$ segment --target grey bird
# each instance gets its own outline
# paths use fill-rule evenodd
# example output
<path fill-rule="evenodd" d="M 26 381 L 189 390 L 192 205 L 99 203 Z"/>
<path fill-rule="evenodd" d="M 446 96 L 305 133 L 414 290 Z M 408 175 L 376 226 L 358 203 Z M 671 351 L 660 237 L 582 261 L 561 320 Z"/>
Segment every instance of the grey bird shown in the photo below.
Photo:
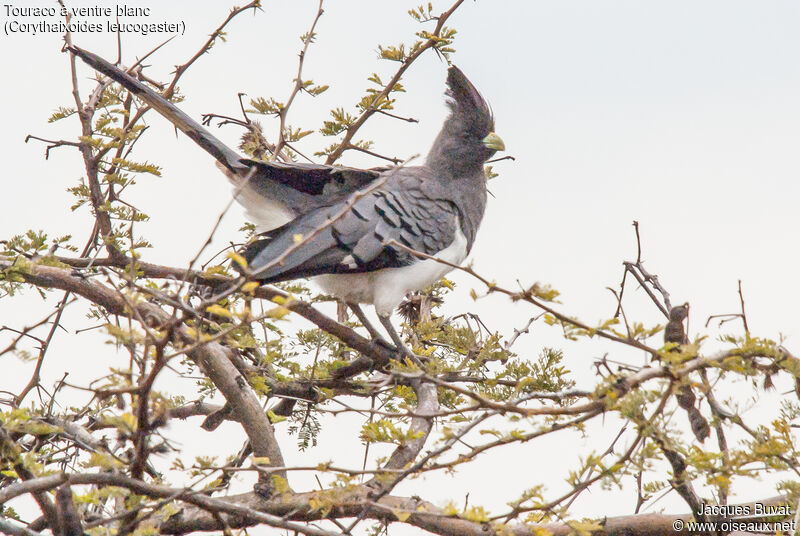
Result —
<path fill-rule="evenodd" d="M 324 291 L 345 300 L 374 338 L 381 340 L 357 304 L 372 303 L 383 325 L 399 349 L 412 356 L 389 321 L 392 312 L 407 294 L 438 281 L 468 256 L 485 211 L 487 196 L 484 163 L 505 146 L 494 130 L 494 118 L 485 100 L 459 69 L 453 65 L 448 70 L 446 95 L 450 113 L 422 166 L 401 166 L 380 171 L 307 164 L 258 161 L 242 157 L 160 95 L 115 66 L 93 54 L 71 46 L 71 50 L 95 69 L 112 78 L 159 112 L 213 156 L 233 182 L 239 184 L 237 199 L 260 229 L 270 229 L 246 247 L 247 275 L 263 284 L 313 276 Z M 442 263 L 413 253 L 416 252 L 447 262 Z"/>

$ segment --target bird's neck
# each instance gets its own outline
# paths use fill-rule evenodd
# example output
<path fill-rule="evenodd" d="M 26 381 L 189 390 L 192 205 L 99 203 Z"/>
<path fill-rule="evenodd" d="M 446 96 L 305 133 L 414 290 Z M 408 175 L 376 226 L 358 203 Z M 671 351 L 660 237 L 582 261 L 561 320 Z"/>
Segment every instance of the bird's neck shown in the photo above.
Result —
<path fill-rule="evenodd" d="M 470 177 L 484 177 L 483 162 L 481 158 L 476 155 L 466 147 L 460 146 L 456 140 L 447 139 L 443 140 L 438 137 L 426 159 L 426 166 L 430 168 L 440 180 L 459 180 Z"/>

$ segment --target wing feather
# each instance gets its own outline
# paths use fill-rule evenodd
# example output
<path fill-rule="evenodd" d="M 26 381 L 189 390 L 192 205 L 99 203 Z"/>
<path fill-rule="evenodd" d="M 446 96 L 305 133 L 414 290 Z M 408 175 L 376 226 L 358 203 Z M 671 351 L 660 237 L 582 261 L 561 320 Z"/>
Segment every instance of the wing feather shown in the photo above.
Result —
<path fill-rule="evenodd" d="M 451 244 L 455 237 L 459 217 L 456 207 L 449 201 L 428 198 L 421 189 L 427 174 L 418 168 L 403 168 L 389 173 L 402 173 L 402 190 L 397 188 L 399 179 L 389 180 L 380 188 L 366 194 L 358 194 L 358 200 L 348 198 L 328 206 L 315 209 L 269 234 L 269 239 L 257 241 L 249 246 L 245 256 L 250 260 L 250 269 L 258 280 L 268 282 L 331 273 L 367 272 L 384 268 L 406 266 L 414 261 L 414 255 L 390 242 L 395 241 L 407 247 L 433 256 Z M 348 201 L 353 204 L 348 210 Z"/>

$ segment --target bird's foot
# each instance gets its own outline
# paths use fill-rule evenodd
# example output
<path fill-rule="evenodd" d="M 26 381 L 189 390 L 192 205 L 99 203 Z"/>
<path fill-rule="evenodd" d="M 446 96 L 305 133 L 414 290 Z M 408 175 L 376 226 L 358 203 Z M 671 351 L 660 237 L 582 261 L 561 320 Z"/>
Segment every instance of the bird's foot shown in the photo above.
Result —
<path fill-rule="evenodd" d="M 379 315 L 379 319 L 394 343 L 394 348 L 397 353 L 406 357 L 421 368 L 425 368 L 423 362 L 426 358 L 417 355 L 407 346 L 392 325 L 389 316 L 383 316 Z"/>
<path fill-rule="evenodd" d="M 373 341 L 393 351 L 397 350 L 392 344 L 385 340 L 369 320 L 366 315 L 357 303 L 346 302 L 347 306 L 352 310 L 362 325 L 367 331 Z"/>

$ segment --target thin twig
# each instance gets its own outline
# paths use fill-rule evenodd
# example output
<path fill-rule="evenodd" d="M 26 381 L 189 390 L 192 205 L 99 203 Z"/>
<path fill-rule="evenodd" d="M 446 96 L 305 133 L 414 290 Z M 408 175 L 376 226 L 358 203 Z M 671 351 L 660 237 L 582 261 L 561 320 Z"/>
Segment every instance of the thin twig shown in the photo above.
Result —
<path fill-rule="evenodd" d="M 369 118 L 378 110 L 376 104 L 382 102 L 392 92 L 404 73 L 422 53 L 431 48 L 436 47 L 439 43 L 438 38 L 447 20 L 465 0 L 456 0 L 449 9 L 441 13 L 436 19 L 436 26 L 431 33 L 432 37 L 425 41 L 403 60 L 399 68 L 380 92 L 375 94 L 371 105 L 365 109 L 355 121 L 348 126 L 338 147 L 327 156 L 325 163 L 329 165 L 337 161 L 347 149 L 353 147 L 352 141 L 355 135 Z"/>

